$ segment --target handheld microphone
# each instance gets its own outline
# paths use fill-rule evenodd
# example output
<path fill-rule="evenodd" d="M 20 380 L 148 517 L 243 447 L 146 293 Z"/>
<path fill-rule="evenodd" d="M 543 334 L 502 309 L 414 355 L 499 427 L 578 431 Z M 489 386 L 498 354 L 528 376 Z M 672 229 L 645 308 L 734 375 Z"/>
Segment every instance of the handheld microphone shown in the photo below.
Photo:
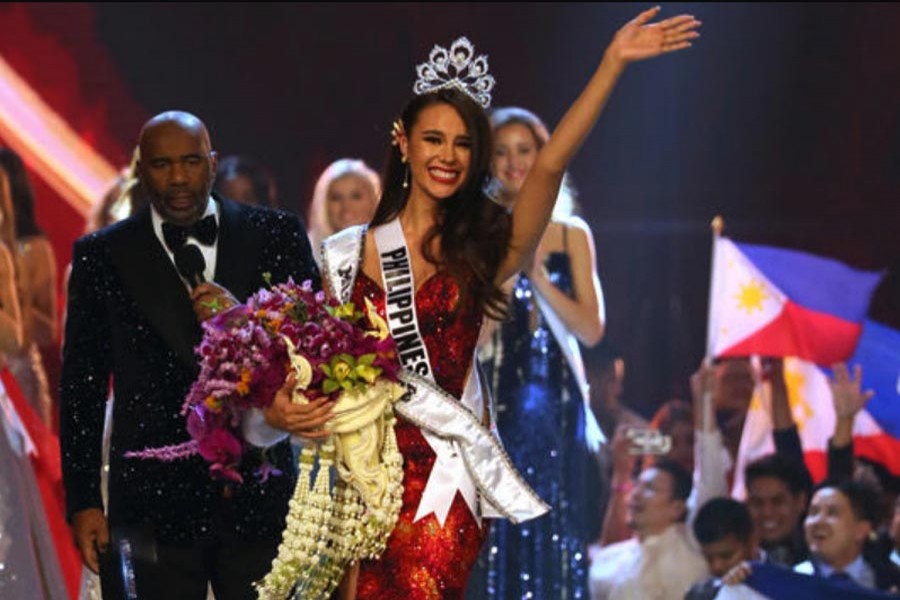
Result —
<path fill-rule="evenodd" d="M 196 287 L 200 284 L 206 282 L 204 274 L 206 263 L 198 246 L 193 244 L 185 244 L 174 253 L 174 262 L 179 272 L 188 282 L 192 289 Z"/>

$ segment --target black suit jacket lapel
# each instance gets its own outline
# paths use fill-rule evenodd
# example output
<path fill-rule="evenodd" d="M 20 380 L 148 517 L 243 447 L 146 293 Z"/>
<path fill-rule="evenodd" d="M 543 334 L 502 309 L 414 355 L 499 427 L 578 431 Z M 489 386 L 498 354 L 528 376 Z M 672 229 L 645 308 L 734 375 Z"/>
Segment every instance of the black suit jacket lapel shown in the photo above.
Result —
<path fill-rule="evenodd" d="M 201 337 L 201 329 L 193 310 L 187 289 L 153 230 L 149 208 L 142 211 L 123 225 L 111 239 L 110 250 L 113 263 L 127 292 L 131 295 L 138 307 L 158 333 L 168 344 L 184 363 L 196 368 L 198 361 L 193 352 Z"/>
<path fill-rule="evenodd" d="M 244 302 L 262 284 L 258 270 L 261 258 L 263 238 L 257 230 L 251 227 L 246 213 L 248 209 L 235 202 L 213 195 L 219 204 L 219 234 L 217 244 L 216 268 L 214 278 L 215 282 L 229 290 L 240 302 Z"/>

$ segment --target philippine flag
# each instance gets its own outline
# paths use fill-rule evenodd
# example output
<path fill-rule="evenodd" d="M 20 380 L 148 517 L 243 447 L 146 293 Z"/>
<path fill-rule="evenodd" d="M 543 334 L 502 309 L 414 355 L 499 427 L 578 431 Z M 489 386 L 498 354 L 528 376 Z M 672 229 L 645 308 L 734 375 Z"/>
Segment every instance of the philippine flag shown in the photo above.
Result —
<path fill-rule="evenodd" d="M 751 562 L 752 572 L 744 584 L 735 586 L 722 586 L 714 599 L 719 600 L 764 600 L 790 598 L 792 600 L 845 600 L 851 598 L 855 600 L 888 600 L 897 596 L 889 593 L 866 589 L 848 581 L 836 581 L 795 572 L 780 566 Z"/>
<path fill-rule="evenodd" d="M 713 357 L 761 355 L 770 356 L 792 356 L 826 365 L 847 359 L 853 352 L 861 331 L 861 322 L 866 314 L 871 296 L 883 273 L 857 270 L 836 261 L 797 251 L 734 242 L 726 237 L 718 237 L 715 242 L 711 283 L 708 336 L 708 350 Z"/>
<path fill-rule="evenodd" d="M 862 369 L 862 390 L 874 390 L 875 395 L 855 419 L 853 433 L 855 455 L 883 465 L 893 475 L 900 476 L 900 332 L 867 319 L 864 323 L 858 346 L 848 365 L 851 370 L 858 364 Z M 801 438 L 806 463 L 814 480 L 821 481 L 827 474 L 827 445 L 836 424 L 828 371 L 810 362 L 787 357 L 784 361 L 784 373 L 791 410 Z M 764 386 L 758 386 L 745 421 L 735 473 L 734 497 L 743 497 L 743 470 L 745 464 L 760 456 L 774 451 L 768 392 Z"/>

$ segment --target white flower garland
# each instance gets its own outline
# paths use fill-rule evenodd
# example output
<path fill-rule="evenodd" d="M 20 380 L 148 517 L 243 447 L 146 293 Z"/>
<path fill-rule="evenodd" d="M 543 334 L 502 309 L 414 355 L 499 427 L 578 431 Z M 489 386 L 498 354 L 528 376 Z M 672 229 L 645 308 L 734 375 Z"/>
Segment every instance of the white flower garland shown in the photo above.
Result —
<path fill-rule="evenodd" d="M 395 436 L 393 404 L 405 391 L 401 385 L 385 380 L 378 380 L 362 392 L 355 390 L 342 393 L 335 408 L 335 417 L 329 425 L 333 433 L 322 445 L 304 447 L 298 459 L 299 471 L 297 485 L 290 503 L 283 539 L 269 574 L 255 586 L 260 598 L 266 600 L 282 600 L 294 591 L 294 598 L 311 599 L 327 599 L 339 584 L 348 566 L 361 559 L 378 557 L 384 550 L 389 536 L 397 520 L 402 502 L 402 459 Z M 292 366 L 299 367 L 296 355 L 291 355 Z M 317 462 L 319 468 L 313 483 L 312 472 Z"/>

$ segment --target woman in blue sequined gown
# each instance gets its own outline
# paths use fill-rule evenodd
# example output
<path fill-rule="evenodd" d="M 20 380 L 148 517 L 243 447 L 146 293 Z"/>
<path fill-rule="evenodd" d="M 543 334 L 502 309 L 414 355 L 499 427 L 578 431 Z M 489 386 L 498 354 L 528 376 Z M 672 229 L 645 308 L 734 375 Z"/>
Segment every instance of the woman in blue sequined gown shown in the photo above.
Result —
<path fill-rule="evenodd" d="M 602 293 L 596 273 L 591 232 L 585 222 L 571 216 L 573 200 L 568 187 L 564 184 L 550 223 L 529 270 L 511 280 L 509 319 L 486 332 L 479 355 L 496 400 L 498 432 L 515 465 L 537 492 L 553 508 L 548 515 L 518 526 L 495 521 L 468 594 L 473 598 L 587 598 L 587 545 L 600 517 L 591 513 L 591 495 L 596 495 L 597 465 L 595 455 L 602 436 L 587 402 L 584 373 L 576 338 L 591 347 L 603 336 L 604 316 Z M 511 204 L 548 132 L 537 116 L 521 108 L 503 108 L 493 114 L 492 123 L 495 133 L 495 154 L 492 164 L 500 203 Z"/>

